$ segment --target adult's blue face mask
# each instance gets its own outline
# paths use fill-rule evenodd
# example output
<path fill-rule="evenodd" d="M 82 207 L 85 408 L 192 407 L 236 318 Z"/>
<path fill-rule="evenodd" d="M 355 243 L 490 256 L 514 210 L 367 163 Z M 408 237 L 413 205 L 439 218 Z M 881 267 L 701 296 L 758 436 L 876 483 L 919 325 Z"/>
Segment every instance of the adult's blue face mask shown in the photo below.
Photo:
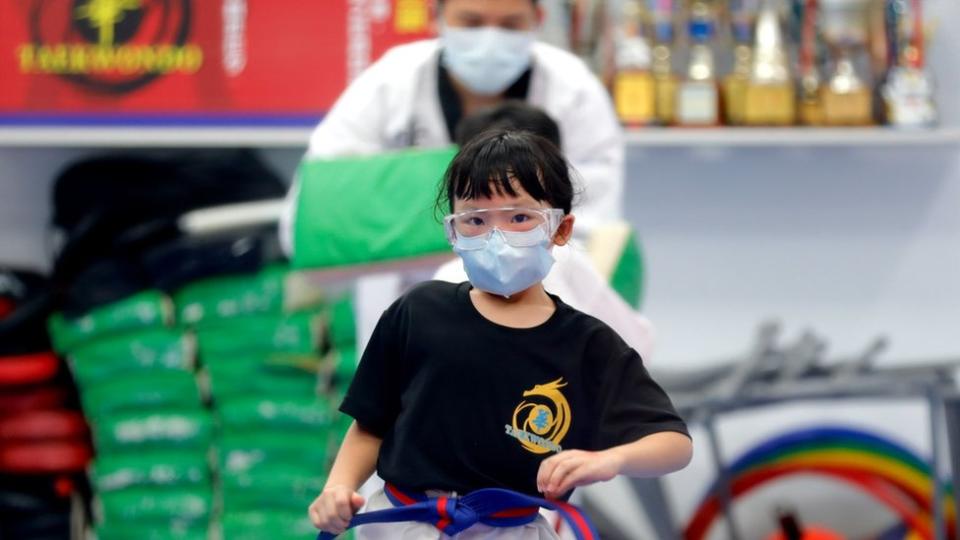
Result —
<path fill-rule="evenodd" d="M 508 297 L 524 290 L 542 281 L 548 274 L 555 260 L 550 252 L 550 238 L 544 228 L 537 227 L 531 231 L 521 232 L 508 232 L 495 228 L 487 235 L 475 237 L 458 237 L 453 246 L 454 251 L 462 258 L 467 276 L 475 288 L 494 294 Z"/>

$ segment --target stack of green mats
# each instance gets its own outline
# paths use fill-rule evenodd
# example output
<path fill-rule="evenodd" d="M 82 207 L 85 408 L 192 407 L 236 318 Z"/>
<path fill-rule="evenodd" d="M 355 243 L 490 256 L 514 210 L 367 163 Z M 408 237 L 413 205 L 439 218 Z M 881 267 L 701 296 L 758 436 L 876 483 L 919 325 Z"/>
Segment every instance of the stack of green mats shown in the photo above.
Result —
<path fill-rule="evenodd" d="M 196 374 L 195 340 L 191 335 L 173 327 L 173 305 L 165 295 L 156 291 L 146 291 L 71 320 L 57 314 L 50 320 L 51 334 L 57 349 L 68 358 L 91 430 L 96 453 L 90 474 L 96 497 L 97 537 L 102 540 L 143 538 L 168 539 L 207 539 L 213 505 L 210 459 L 212 424 Z"/>
<path fill-rule="evenodd" d="M 330 370 L 329 385 L 327 392 L 332 406 L 333 432 L 332 447 L 337 449 L 351 423 L 352 419 L 336 410 L 353 378 L 359 360 L 356 342 L 355 318 L 352 304 L 349 297 L 333 304 L 329 310 L 327 323 L 330 347 L 327 364 Z"/>
<path fill-rule="evenodd" d="M 220 507 L 219 534 L 228 539 L 248 538 L 301 539 L 317 534 L 307 517 L 306 508 L 322 489 L 331 453 L 333 408 L 324 392 L 329 368 L 324 352 L 327 348 L 331 305 L 325 304 L 321 292 L 300 274 L 281 266 L 271 266 L 255 274 L 213 278 L 189 284 L 173 295 L 179 320 L 196 334 L 200 361 L 211 392 L 216 427 L 214 438 L 217 462 L 217 497 Z"/>

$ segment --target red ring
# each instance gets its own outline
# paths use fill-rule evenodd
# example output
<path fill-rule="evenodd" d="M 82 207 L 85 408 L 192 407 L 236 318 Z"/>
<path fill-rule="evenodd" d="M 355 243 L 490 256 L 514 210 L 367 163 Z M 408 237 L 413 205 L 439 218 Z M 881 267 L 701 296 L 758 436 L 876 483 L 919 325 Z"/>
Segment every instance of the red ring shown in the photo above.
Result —
<path fill-rule="evenodd" d="M 7 441 L 21 439 L 50 439 L 81 438 L 86 437 L 88 431 L 86 422 L 82 414 L 77 411 L 61 410 L 32 411 L 7 417 L 0 417 L 0 447 L 5 446 Z"/>
<path fill-rule="evenodd" d="M 16 356 L 0 357 L 0 386 L 8 386 L 30 384 L 50 380 L 55 376 L 59 368 L 60 360 L 51 352 L 44 352 L 32 354 Z"/>
<path fill-rule="evenodd" d="M 86 442 L 81 440 L 53 441 L 33 442 L 0 447 L 0 471 L 23 474 L 50 474 L 74 472 L 81 472 L 85 470 L 92 457 L 92 452 Z"/>
<path fill-rule="evenodd" d="M 63 388 L 50 385 L 45 385 L 40 387 L 20 388 L 0 393 L 0 410 L 5 414 L 14 414 L 26 411 L 55 409 L 64 407 L 68 400 L 67 391 Z"/>

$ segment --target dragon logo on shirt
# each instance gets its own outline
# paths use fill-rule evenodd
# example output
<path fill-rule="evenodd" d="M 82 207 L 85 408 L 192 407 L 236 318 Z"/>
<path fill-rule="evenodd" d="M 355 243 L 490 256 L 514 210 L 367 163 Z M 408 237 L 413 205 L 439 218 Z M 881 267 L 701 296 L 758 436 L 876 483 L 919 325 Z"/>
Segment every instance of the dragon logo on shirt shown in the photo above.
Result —
<path fill-rule="evenodd" d="M 524 399 L 515 409 L 512 420 L 512 425 L 505 425 L 506 434 L 518 440 L 525 450 L 538 454 L 562 451 L 560 443 L 569 429 L 571 419 L 569 403 L 559 390 L 567 385 L 561 377 L 548 383 L 536 385 L 531 389 L 523 392 Z"/>

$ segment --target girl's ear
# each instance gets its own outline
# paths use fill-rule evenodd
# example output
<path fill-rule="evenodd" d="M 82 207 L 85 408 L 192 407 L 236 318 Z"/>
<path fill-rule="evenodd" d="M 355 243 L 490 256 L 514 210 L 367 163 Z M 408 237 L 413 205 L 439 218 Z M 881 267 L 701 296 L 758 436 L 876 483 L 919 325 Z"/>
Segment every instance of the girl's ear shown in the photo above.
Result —
<path fill-rule="evenodd" d="M 556 245 L 561 246 L 568 243 L 572 235 L 575 218 L 574 214 L 566 214 L 563 218 L 558 227 L 556 232 L 553 237 L 553 243 Z"/>

